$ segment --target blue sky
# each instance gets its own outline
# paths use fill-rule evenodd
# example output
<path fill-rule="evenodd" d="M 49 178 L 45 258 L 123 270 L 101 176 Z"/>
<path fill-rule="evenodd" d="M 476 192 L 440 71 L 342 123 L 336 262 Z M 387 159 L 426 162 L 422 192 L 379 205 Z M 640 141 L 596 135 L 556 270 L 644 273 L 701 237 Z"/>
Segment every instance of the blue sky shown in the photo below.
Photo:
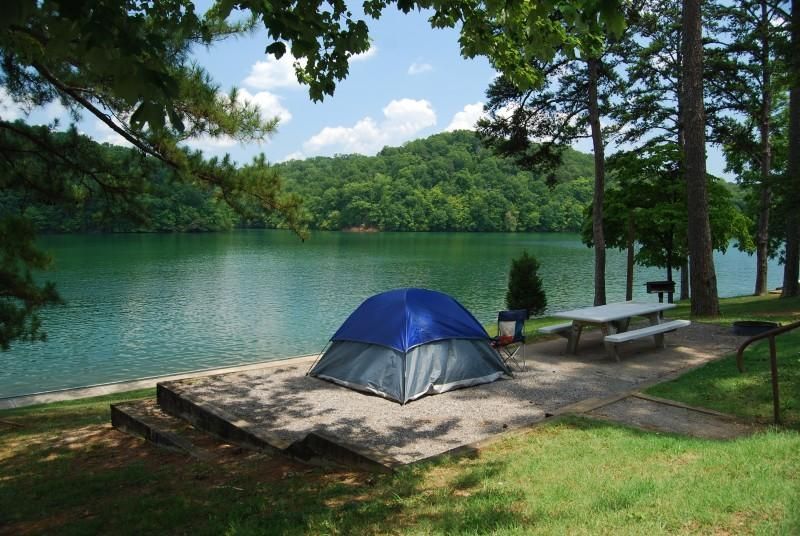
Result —
<path fill-rule="evenodd" d="M 372 155 L 386 145 L 398 145 L 408 140 L 427 136 L 456 126 L 471 127 L 479 113 L 485 90 L 496 73 L 484 58 L 466 60 L 460 56 L 457 31 L 451 30 L 432 30 L 425 15 L 417 13 L 406 15 L 390 10 L 381 20 L 369 22 L 373 48 L 351 63 L 349 76 L 337 86 L 335 95 L 318 104 L 311 101 L 306 88 L 297 85 L 289 56 L 279 62 L 262 54 L 269 41 L 263 33 L 197 52 L 197 58 L 225 88 L 235 85 L 252 95 L 255 101 L 272 105 L 271 110 L 282 119 L 278 133 L 260 147 L 270 161 L 281 161 L 287 158 L 357 152 Z M 255 147 L 230 147 L 228 152 L 239 160 L 252 154 Z"/>
<path fill-rule="evenodd" d="M 267 142 L 242 145 L 228 139 L 202 139 L 191 142 L 191 146 L 214 156 L 228 154 L 242 164 L 262 151 L 272 163 L 311 156 L 356 153 L 373 155 L 385 145 L 396 146 L 410 140 L 457 128 L 470 128 L 480 115 L 485 91 L 496 73 L 485 58 L 465 59 L 460 56 L 457 30 L 432 30 L 424 13 L 404 14 L 388 9 L 379 21 L 368 20 L 373 48 L 351 63 L 349 76 L 338 84 L 335 95 L 317 104 L 310 100 L 307 89 L 297 84 L 288 54 L 281 62 L 265 55 L 264 50 L 270 41 L 262 29 L 249 36 L 216 44 L 210 49 L 199 48 L 195 54 L 197 61 L 210 72 L 223 92 L 238 87 L 242 96 L 257 103 L 266 117 L 277 116 L 281 119 L 277 132 Z M 85 117 L 78 126 L 82 131 L 102 141 L 120 143 L 119 138 L 95 119 Z M 30 122 L 45 122 L 61 116 L 64 124 L 69 122 L 60 106 L 53 104 L 43 110 L 36 110 L 29 117 Z M 708 172 L 723 176 L 724 163 L 718 149 L 708 146 Z M 6 118 L 15 114 L 4 95 L 0 95 L 0 113 Z M 591 153 L 591 141 L 583 140 L 575 144 L 576 149 Z"/>

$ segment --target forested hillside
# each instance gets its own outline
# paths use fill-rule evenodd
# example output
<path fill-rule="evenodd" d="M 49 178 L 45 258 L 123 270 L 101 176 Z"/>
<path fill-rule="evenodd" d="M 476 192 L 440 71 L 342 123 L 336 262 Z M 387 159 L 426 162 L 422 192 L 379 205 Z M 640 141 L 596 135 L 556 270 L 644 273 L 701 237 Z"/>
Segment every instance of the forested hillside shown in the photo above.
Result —
<path fill-rule="evenodd" d="M 304 200 L 312 228 L 334 230 L 363 227 L 389 231 L 575 231 L 580 229 L 585 206 L 592 198 L 592 156 L 572 151 L 565 152 L 563 165 L 556 173 L 556 186 L 551 189 L 542 178 L 521 170 L 510 160 L 496 156 L 482 145 L 472 131 L 457 131 L 438 134 L 394 148 L 385 148 L 375 157 L 356 155 L 311 158 L 277 165 L 288 189 L 299 194 Z"/>
<path fill-rule="evenodd" d="M 0 217 L 18 215 L 31 222 L 39 233 L 208 231 L 233 228 L 240 219 L 219 194 L 219 189 L 204 183 L 178 180 L 164 163 L 132 149 L 106 144 L 99 144 L 86 136 L 73 132 L 53 132 L 47 142 L 68 153 L 81 163 L 81 168 L 51 176 L 54 171 L 34 155 L 18 164 L 25 172 L 37 178 L 40 183 L 30 187 L 33 191 L 29 196 L 16 188 L 0 188 Z M 18 122 L 15 126 L 19 131 L 30 133 L 42 127 L 32 127 Z M 12 183 L 17 178 L 10 174 L 0 179 L 0 184 Z"/>
<path fill-rule="evenodd" d="M 551 189 L 543 179 L 522 171 L 510 160 L 496 156 L 482 146 L 474 133 L 467 131 L 440 134 L 410 142 L 401 147 L 385 148 L 376 156 L 347 155 L 286 162 L 273 166 L 283 178 L 287 190 L 301 195 L 309 228 L 331 230 L 363 228 L 391 231 L 576 231 L 580 229 L 585 207 L 592 197 L 592 156 L 572 151 L 565 152 L 563 166 L 555 173 L 556 185 Z M 73 205 L 35 203 L 12 192 L 0 192 L 0 213 L 24 214 L 40 232 L 174 232 L 223 230 L 239 227 L 279 227 L 278 221 L 244 221 L 221 199 L 217 190 L 204 185 L 172 180 L 162 164 L 143 158 L 132 150 L 109 145 L 101 146 L 86 138 L 82 141 L 95 159 L 102 158 L 104 165 L 144 182 L 135 215 L 109 210 L 108 199 L 88 182 L 76 176 L 71 187 L 79 191 Z"/>

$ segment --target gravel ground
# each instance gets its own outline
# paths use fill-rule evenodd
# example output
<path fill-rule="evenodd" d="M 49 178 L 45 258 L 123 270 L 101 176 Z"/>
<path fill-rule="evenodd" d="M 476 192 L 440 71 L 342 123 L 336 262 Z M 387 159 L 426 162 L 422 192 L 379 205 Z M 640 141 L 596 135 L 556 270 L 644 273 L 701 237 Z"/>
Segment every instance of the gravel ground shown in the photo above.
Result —
<path fill-rule="evenodd" d="M 694 324 L 688 328 L 666 335 L 667 349 L 654 349 L 652 339 L 635 341 L 621 347 L 622 362 L 618 363 L 606 357 L 599 333 L 587 333 L 582 339 L 578 356 L 564 355 L 565 341 L 561 339 L 530 345 L 526 349 L 528 369 L 509 379 L 423 398 L 403 406 L 378 397 L 357 392 L 305 375 L 309 364 L 285 365 L 178 382 L 187 398 L 216 406 L 289 441 L 301 440 L 310 431 L 317 430 L 350 444 L 374 451 L 402 463 L 409 463 L 487 438 L 505 430 L 532 424 L 563 407 L 589 398 L 606 397 L 632 390 L 642 385 L 734 350 L 741 339 L 730 335 L 728 329 L 710 325 Z"/>

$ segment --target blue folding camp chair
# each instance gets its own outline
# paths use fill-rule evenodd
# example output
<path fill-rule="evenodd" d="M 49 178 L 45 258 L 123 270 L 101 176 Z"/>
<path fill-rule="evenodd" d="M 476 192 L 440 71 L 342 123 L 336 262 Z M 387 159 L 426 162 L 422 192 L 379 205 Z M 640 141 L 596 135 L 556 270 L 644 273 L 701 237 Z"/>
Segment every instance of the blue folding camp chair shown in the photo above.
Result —
<path fill-rule="evenodd" d="M 516 310 L 500 311 L 498 314 L 498 336 L 492 339 L 492 346 L 497 350 L 505 364 L 510 367 L 511 362 L 515 365 L 518 370 L 525 370 L 526 366 L 525 357 L 525 337 L 523 334 L 524 325 L 528 315 L 526 309 Z"/>

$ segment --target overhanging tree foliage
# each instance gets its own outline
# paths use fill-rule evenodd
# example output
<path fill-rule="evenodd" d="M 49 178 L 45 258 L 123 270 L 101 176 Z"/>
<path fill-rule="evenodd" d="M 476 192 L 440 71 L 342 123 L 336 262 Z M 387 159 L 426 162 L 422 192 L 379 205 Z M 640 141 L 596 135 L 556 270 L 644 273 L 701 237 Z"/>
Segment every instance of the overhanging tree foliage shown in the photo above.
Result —
<path fill-rule="evenodd" d="M 10 217 L 0 220 L 0 281 L 2 285 L 0 301 L 0 349 L 8 350 L 12 340 L 45 340 L 45 334 L 40 330 L 41 321 L 37 314 L 37 310 L 44 306 L 62 302 L 53 284 L 36 285 L 32 277 L 32 270 L 42 270 L 48 266 L 50 259 L 32 246 L 34 233 L 30 221 L 20 217 Z"/>
<path fill-rule="evenodd" d="M 208 161 L 180 147 L 179 142 L 194 136 L 229 136 L 239 141 L 263 139 L 275 129 L 276 119 L 262 117 L 257 108 L 241 100 L 235 91 L 223 95 L 204 71 L 189 60 L 190 46 L 206 44 L 249 29 L 254 23 L 226 24 L 216 8 L 204 19 L 196 15 L 192 2 L 176 0 L 153 3 L 134 1 L 36 1 L 13 0 L 4 4 L 4 16 L 0 22 L 0 80 L 8 95 L 23 107 L 31 108 L 58 101 L 74 115 L 89 114 L 138 150 L 136 170 L 146 168 L 148 158 L 167 166 L 176 181 L 205 184 L 238 211 L 268 211 L 280 214 L 289 226 L 299 229 L 296 197 L 282 195 L 278 178 L 261 160 L 239 169 L 226 159 Z M 53 136 L 54 126 L 32 129 L 21 123 L 0 119 L 0 183 L 4 192 L 14 191 L 33 200 L 70 206 L 90 192 L 104 198 L 109 211 L 139 212 L 137 201 L 146 186 L 141 174 L 110 163 L 73 130 L 65 136 Z M 32 314 L 42 305 L 57 301 L 51 285 L 39 286 L 27 275 L 30 267 L 44 267 L 43 256 L 33 265 L 23 256 L 24 248 L 12 247 L 12 241 L 2 241 L 5 274 L 0 285 L 2 347 L 6 347 L 13 339 L 39 337 L 38 322 Z M 308 61 L 322 88 L 327 77 L 336 76 L 336 66 Z M 33 236 L 20 231 L 18 237 L 30 241 Z M 24 296 L 42 296 L 27 302 Z"/>

